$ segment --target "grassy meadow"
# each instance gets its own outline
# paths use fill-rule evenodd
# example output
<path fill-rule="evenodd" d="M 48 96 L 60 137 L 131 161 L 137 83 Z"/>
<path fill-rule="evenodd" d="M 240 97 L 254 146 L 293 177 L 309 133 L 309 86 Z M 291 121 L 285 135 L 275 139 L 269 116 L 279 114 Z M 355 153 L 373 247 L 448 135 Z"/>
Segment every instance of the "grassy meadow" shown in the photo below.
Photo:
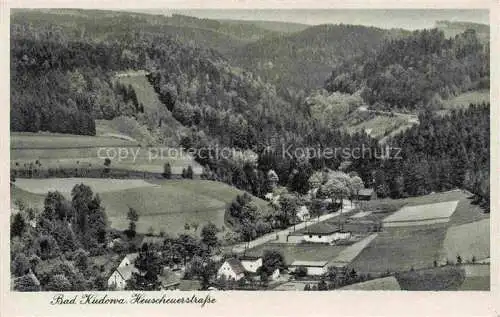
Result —
<path fill-rule="evenodd" d="M 147 233 L 151 227 L 157 235 L 161 230 L 173 235 L 185 232 L 185 223 L 189 224 L 191 228 L 187 232 L 198 233 L 203 225 L 211 221 L 221 230 L 223 226 L 229 231 L 229 227 L 224 223 L 224 215 L 226 207 L 241 191 L 223 183 L 205 180 L 165 180 L 152 182 L 136 179 L 125 180 L 121 179 L 98 179 L 69 178 L 65 179 L 25 179 L 15 180 L 20 183 L 11 187 L 11 199 L 13 203 L 18 199 L 33 207 L 42 208 L 45 195 L 50 190 L 60 190 L 66 197 L 70 198 L 70 192 L 75 184 L 83 183 L 89 185 L 101 198 L 102 204 L 105 208 L 112 227 L 116 229 L 126 229 L 129 222 L 126 215 L 130 207 L 137 210 L 139 214 L 139 220 L 137 224 L 137 232 Z M 267 208 L 267 202 L 254 197 L 257 204 L 262 208 Z M 193 223 L 199 224 L 198 231 L 194 232 Z"/>

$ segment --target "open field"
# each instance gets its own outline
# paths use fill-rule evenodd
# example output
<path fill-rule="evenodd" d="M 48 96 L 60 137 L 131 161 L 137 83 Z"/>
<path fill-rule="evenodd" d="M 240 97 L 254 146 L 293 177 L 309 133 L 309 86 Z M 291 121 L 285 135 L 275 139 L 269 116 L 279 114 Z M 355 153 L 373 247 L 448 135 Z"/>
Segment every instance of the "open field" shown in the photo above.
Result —
<path fill-rule="evenodd" d="M 126 86 L 132 86 L 137 96 L 138 103 L 144 105 L 144 112 L 146 116 L 153 116 L 155 119 L 158 118 L 157 113 L 160 113 L 162 118 L 161 135 L 166 137 L 165 141 L 170 145 L 178 145 L 180 140 L 180 135 L 179 133 L 185 130 L 184 126 L 173 117 L 171 113 L 159 99 L 156 92 L 146 76 L 147 72 L 139 70 L 141 71 L 131 71 L 124 73 L 117 74 L 116 79 L 117 81 Z"/>
<path fill-rule="evenodd" d="M 273 250 L 281 252 L 285 259 L 286 264 L 288 265 L 297 260 L 308 261 L 328 261 L 334 259 L 340 252 L 346 248 L 346 246 L 334 246 L 323 244 L 308 244 L 310 243 L 292 244 L 267 243 L 257 247 L 247 250 L 245 255 L 262 256 L 265 250 Z"/>
<path fill-rule="evenodd" d="M 444 107 L 446 109 L 456 109 L 467 108 L 471 103 L 478 104 L 484 102 L 490 102 L 490 90 L 481 90 L 477 91 L 466 92 L 459 95 L 450 99 L 443 101 Z"/>
<path fill-rule="evenodd" d="M 462 268 L 455 266 L 444 266 L 421 270 L 417 270 L 412 272 L 397 273 L 396 277 L 400 285 L 402 290 L 417 291 L 431 291 L 454 290 L 458 290 L 464 281 L 465 279 L 465 273 Z"/>
<path fill-rule="evenodd" d="M 155 185 L 139 179 L 109 179 L 87 178 L 58 178 L 36 179 L 31 179 L 17 178 L 15 184 L 20 189 L 31 193 L 45 195 L 50 191 L 58 191 L 70 198 L 71 191 L 75 185 L 83 183 L 91 188 L 93 192 L 102 193 L 113 191 L 117 191 L 145 187 L 154 187 Z"/>
<path fill-rule="evenodd" d="M 423 224 L 430 224 L 435 223 L 448 222 L 450 217 L 454 212 L 459 201 L 448 201 L 439 203 L 429 204 L 414 206 L 405 206 L 395 213 L 387 217 L 383 221 L 385 227 L 394 226 L 407 226 Z"/>
<path fill-rule="evenodd" d="M 402 227 L 398 228 L 387 228 L 383 231 L 378 233 L 377 237 L 349 264 L 359 272 L 370 273 L 379 273 L 388 271 L 392 272 L 408 270 L 413 266 L 415 269 L 433 266 L 433 260 L 439 261 L 442 257 L 442 242 L 446 233 L 446 227 L 442 225 L 437 226 Z"/>
<path fill-rule="evenodd" d="M 137 142 L 112 137 L 75 135 L 52 133 L 40 133 L 18 132 L 11 132 L 10 137 L 10 149 L 58 149 L 100 147 L 121 147 L 138 146 Z"/>
<path fill-rule="evenodd" d="M 96 120 L 96 136 L 119 136 L 123 137 L 127 139 L 132 139 L 142 144 L 148 145 L 152 145 L 155 143 L 153 135 L 148 130 L 145 126 L 138 123 L 135 119 L 123 116 L 115 118 L 111 120 Z"/>
<path fill-rule="evenodd" d="M 455 260 L 458 254 L 462 257 L 463 261 L 471 261 L 473 255 L 478 260 L 486 258 L 490 256 L 490 222 L 488 218 L 480 221 L 475 222 L 451 227 L 448 230 L 443 244 L 444 254 L 449 260 Z"/>
<path fill-rule="evenodd" d="M 415 124 L 406 118 L 399 116 L 393 116 L 393 117 L 381 115 L 376 115 L 376 116 L 366 121 L 353 125 L 351 125 L 346 128 L 347 132 L 352 134 L 356 132 L 363 131 L 370 135 L 372 137 L 377 139 L 381 139 L 387 135 L 391 135 L 396 134 L 405 130 L 411 127 Z"/>
<path fill-rule="evenodd" d="M 402 290 L 397 280 L 393 275 L 388 277 L 380 278 L 350 285 L 341 288 L 338 290 L 363 290 L 361 291 L 378 290 L 387 291 Z"/>
<path fill-rule="evenodd" d="M 12 210 L 16 209 L 15 205 L 17 200 L 21 202 L 27 207 L 38 209 L 42 208 L 44 203 L 45 195 L 36 194 L 21 189 L 16 186 L 10 186 L 10 203 Z"/>
<path fill-rule="evenodd" d="M 365 248 L 377 237 L 377 234 L 371 234 L 371 235 L 347 247 L 340 252 L 333 260 L 331 264 L 338 266 L 349 265 L 363 250 Z"/>
<path fill-rule="evenodd" d="M 451 190 L 451 191 L 426 195 L 425 196 L 413 197 L 402 199 L 384 199 L 366 202 L 363 202 L 363 209 L 373 211 L 374 214 L 384 214 L 379 211 L 388 210 L 387 215 L 405 206 L 415 206 L 453 201 L 459 201 L 454 212 L 450 218 L 448 225 L 456 225 L 473 222 L 484 219 L 489 219 L 489 214 L 484 213 L 483 209 L 477 205 L 472 204 L 470 198 L 472 195 L 461 190 Z"/>
<path fill-rule="evenodd" d="M 109 168 L 113 170 L 144 172 L 161 174 L 164 169 L 164 164 L 168 162 L 171 166 L 173 174 L 181 174 L 183 169 L 191 165 L 195 175 L 201 174 L 202 168 L 192 157 L 178 148 L 164 147 L 160 148 L 154 147 L 139 147 L 138 143 L 116 138 L 107 137 L 65 136 L 50 137 L 51 134 L 34 134 L 26 135 L 24 133 L 12 138 L 14 140 L 11 145 L 10 158 L 10 169 L 16 172 L 18 177 L 27 176 L 26 172 L 28 167 L 38 161 L 41 165 L 33 167 L 41 174 L 49 174 L 49 169 L 57 175 L 57 170 L 62 170 L 70 176 L 83 176 L 98 172 L 102 172 L 104 168 L 104 158 L 109 157 L 111 161 Z"/>
<path fill-rule="evenodd" d="M 202 226 L 210 221 L 220 228 L 224 225 L 224 215 L 226 207 L 241 191 L 223 183 L 205 180 L 166 180 L 149 183 L 141 180 L 93 179 L 76 178 L 59 180 L 55 179 L 28 179 L 25 187 L 39 194 L 31 193 L 15 186 L 11 191 L 11 198 L 13 203 L 16 199 L 22 199 L 25 203 L 41 208 L 43 204 L 43 200 L 46 193 L 41 194 L 42 190 L 59 188 L 68 196 L 74 184 L 82 182 L 91 186 L 96 192 L 100 194 L 101 200 L 113 228 L 118 229 L 127 229 L 128 221 L 126 215 L 130 207 L 137 210 L 140 217 L 137 223 L 137 232 L 146 233 L 151 226 L 157 234 L 163 229 L 166 233 L 174 235 L 185 231 L 184 227 L 186 223 L 191 224 L 195 222 L 199 225 L 198 232 Z M 267 208 L 267 202 L 254 197 L 257 204 L 263 208 Z"/>
<path fill-rule="evenodd" d="M 212 222 L 220 229 L 225 225 L 224 216 L 226 207 L 241 191 L 222 183 L 202 180 L 170 180 L 162 182 L 160 186 L 133 189 L 103 193 L 101 198 L 114 228 L 119 229 L 125 229 L 128 225 L 126 214 L 129 207 L 136 209 L 140 216 L 137 226 L 137 232 L 147 232 L 151 226 L 156 233 L 162 230 L 169 234 L 177 234 L 185 231 L 184 227 L 186 223 L 191 224 L 195 222 L 199 224 L 198 232 L 205 223 Z M 254 198 L 259 206 L 266 207 L 267 203 L 259 199 Z"/>

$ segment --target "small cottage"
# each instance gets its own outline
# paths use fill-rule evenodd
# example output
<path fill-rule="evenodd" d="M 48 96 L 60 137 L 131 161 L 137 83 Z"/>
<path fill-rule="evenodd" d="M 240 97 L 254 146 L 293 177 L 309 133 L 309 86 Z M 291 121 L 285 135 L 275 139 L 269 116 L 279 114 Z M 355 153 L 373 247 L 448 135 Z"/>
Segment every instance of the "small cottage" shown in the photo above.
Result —
<path fill-rule="evenodd" d="M 240 261 L 246 272 L 256 273 L 258 269 L 262 266 L 262 259 L 261 257 L 243 256 L 241 258 L 240 256 Z"/>
<path fill-rule="evenodd" d="M 330 225 L 326 223 L 320 223 L 310 227 L 304 231 L 303 236 L 304 241 L 308 242 L 317 243 L 332 243 L 339 240 L 348 240 L 351 236 L 351 232 L 341 231 L 343 230 L 338 229 L 334 226 Z"/>
<path fill-rule="evenodd" d="M 288 268 L 290 272 L 294 272 L 300 267 L 304 267 L 307 271 L 307 275 L 314 276 L 320 276 L 326 273 L 327 273 L 327 267 L 328 261 L 294 261 Z"/>
<path fill-rule="evenodd" d="M 120 290 L 124 290 L 128 281 L 130 280 L 134 272 L 138 274 L 138 271 L 133 264 L 127 266 L 119 267 L 113 271 L 113 272 L 109 278 L 107 283 L 109 288 L 111 289 Z"/>
<path fill-rule="evenodd" d="M 227 260 L 226 260 L 219 269 L 217 273 L 217 278 L 222 278 L 223 276 L 227 279 L 229 280 L 233 280 L 237 281 L 244 277 L 245 269 L 240 260 L 239 260 L 235 258 L 231 258 Z"/>

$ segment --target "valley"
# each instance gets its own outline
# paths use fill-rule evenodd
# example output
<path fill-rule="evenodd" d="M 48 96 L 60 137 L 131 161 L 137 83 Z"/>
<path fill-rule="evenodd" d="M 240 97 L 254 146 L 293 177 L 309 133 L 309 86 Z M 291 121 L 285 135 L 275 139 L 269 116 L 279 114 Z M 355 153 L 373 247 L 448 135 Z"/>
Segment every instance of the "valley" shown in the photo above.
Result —
<path fill-rule="evenodd" d="M 176 14 L 74 9 L 18 10 L 13 11 L 11 26 L 10 196 L 11 208 L 11 288 L 20 291 L 185 290 L 486 290 L 490 289 L 490 103 L 489 26 L 465 22 L 436 21 L 434 29 L 384 29 L 367 25 L 326 24 L 316 25 L 276 21 L 212 19 Z M 399 152 L 397 157 L 375 155 L 386 147 Z M 311 149 L 326 155 L 309 156 Z"/>

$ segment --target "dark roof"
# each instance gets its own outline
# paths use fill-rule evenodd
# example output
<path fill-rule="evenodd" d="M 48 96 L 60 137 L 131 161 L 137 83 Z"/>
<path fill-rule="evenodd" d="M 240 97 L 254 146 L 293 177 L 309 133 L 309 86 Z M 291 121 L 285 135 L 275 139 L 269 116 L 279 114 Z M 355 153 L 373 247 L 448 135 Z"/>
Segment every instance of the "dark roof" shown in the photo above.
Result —
<path fill-rule="evenodd" d="M 261 258 L 258 256 L 244 255 L 239 257 L 240 261 L 255 261 L 259 259 Z"/>
<path fill-rule="evenodd" d="M 340 230 L 335 226 L 330 225 L 326 223 L 320 223 L 313 225 L 308 228 L 304 232 L 304 234 L 331 234 L 336 232 L 340 232 Z"/>
<path fill-rule="evenodd" d="M 374 190 L 371 188 L 364 188 L 366 189 L 361 189 L 358 194 L 362 196 L 371 196 L 373 194 Z"/>
<path fill-rule="evenodd" d="M 239 274 L 246 272 L 243 266 L 239 260 L 235 258 L 231 258 L 226 261 L 230 266 L 234 272 L 234 273 Z"/>

